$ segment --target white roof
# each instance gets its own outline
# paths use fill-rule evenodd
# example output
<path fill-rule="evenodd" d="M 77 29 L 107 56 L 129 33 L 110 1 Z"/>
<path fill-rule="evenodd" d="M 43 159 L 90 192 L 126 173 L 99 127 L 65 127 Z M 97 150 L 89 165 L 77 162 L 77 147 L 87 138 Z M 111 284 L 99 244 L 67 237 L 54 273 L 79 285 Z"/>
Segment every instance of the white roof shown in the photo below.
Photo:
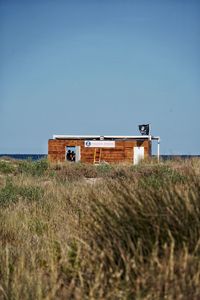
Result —
<path fill-rule="evenodd" d="M 85 139 L 83 140 L 92 139 L 100 139 L 102 137 L 106 139 L 140 139 L 145 140 L 143 139 L 156 140 L 160 140 L 160 137 L 156 136 L 145 135 L 135 136 L 128 135 L 126 136 L 106 135 L 105 136 L 101 135 L 53 135 L 53 139 Z"/>

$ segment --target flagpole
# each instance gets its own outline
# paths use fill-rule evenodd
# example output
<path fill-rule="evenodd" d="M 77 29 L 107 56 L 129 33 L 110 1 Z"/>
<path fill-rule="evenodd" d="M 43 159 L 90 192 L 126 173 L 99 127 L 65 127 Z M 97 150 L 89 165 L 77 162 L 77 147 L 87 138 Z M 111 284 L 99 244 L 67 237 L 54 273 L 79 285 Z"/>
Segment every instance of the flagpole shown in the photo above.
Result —
<path fill-rule="evenodd" d="M 151 123 L 149 123 L 149 139 L 151 142 Z"/>

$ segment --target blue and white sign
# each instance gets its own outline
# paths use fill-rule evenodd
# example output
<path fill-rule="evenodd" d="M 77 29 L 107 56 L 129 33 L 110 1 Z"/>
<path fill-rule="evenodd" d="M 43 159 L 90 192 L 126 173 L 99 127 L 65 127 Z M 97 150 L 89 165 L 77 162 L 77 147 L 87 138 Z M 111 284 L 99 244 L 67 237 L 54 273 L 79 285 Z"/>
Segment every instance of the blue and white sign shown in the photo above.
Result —
<path fill-rule="evenodd" d="M 85 147 L 90 147 L 91 145 L 91 141 L 85 141 Z"/>
<path fill-rule="evenodd" d="M 85 147 L 90 148 L 115 148 L 115 141 L 107 141 L 103 140 L 101 141 L 97 140 L 99 141 L 94 140 L 90 141 L 92 140 L 89 140 L 85 141 Z"/>

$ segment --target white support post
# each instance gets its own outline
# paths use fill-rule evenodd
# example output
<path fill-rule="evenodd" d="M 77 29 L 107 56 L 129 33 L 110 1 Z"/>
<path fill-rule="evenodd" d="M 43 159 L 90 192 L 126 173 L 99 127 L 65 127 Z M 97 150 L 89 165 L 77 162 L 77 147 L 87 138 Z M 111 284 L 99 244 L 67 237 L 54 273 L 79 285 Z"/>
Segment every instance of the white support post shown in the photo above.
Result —
<path fill-rule="evenodd" d="M 160 138 L 158 138 L 157 149 L 157 159 L 159 163 L 160 157 Z"/>

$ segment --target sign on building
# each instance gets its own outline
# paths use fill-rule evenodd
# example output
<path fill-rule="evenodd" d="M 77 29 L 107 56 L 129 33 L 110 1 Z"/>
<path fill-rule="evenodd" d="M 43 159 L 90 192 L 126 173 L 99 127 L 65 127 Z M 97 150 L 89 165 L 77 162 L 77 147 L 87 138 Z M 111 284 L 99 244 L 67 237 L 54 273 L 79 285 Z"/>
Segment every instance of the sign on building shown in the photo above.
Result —
<path fill-rule="evenodd" d="M 100 140 L 96 141 L 92 140 L 93 141 L 89 140 L 86 140 L 84 145 L 86 146 L 84 147 L 91 148 L 115 148 L 115 141 L 104 141 L 106 140 L 98 141 Z"/>

